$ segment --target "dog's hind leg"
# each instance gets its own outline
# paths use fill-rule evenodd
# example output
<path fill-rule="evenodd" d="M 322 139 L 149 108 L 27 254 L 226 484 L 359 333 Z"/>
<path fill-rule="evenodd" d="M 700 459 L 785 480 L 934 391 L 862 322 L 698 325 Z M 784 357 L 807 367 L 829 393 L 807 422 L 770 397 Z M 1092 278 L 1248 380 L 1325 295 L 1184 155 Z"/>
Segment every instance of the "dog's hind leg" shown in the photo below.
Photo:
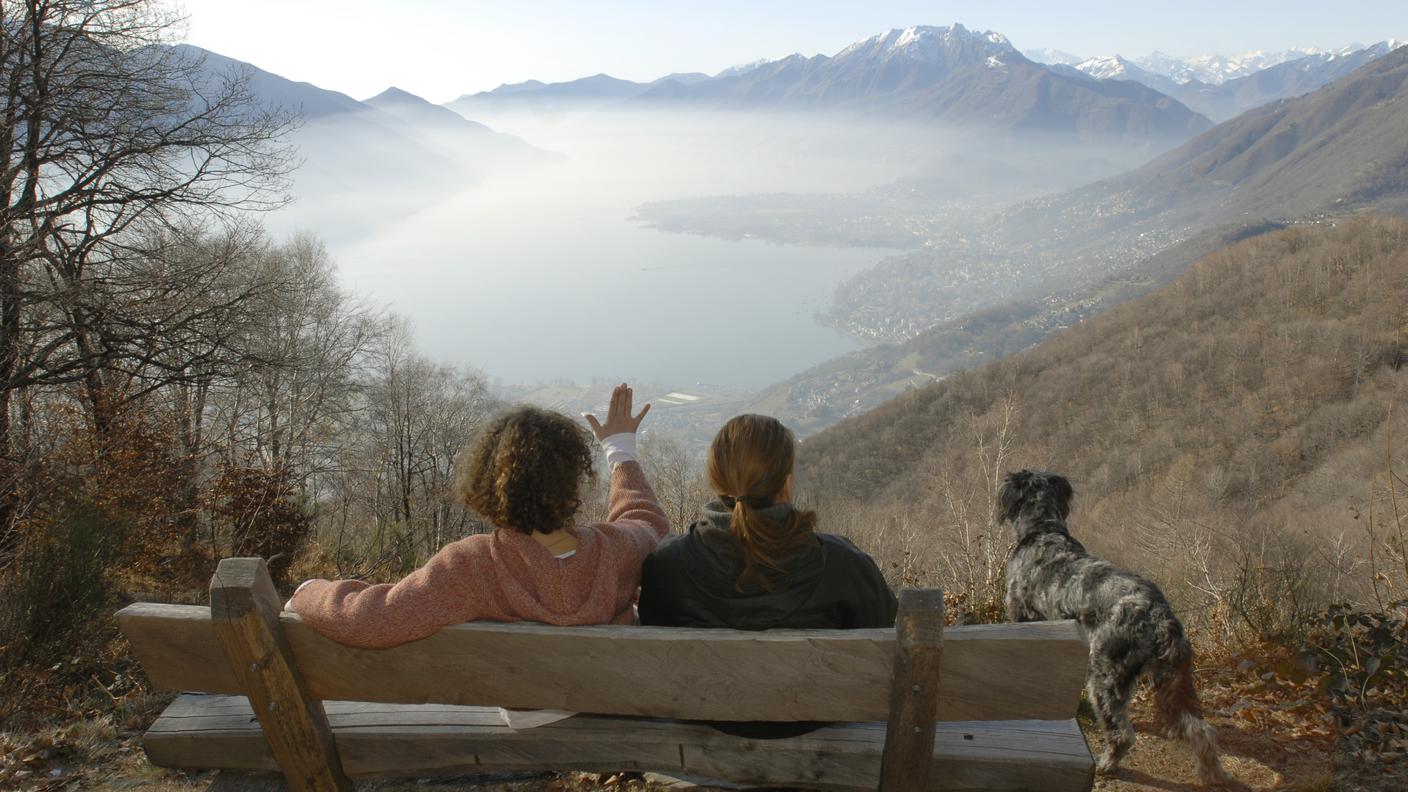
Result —
<path fill-rule="evenodd" d="M 1154 691 L 1157 720 L 1168 727 L 1173 734 L 1186 740 L 1192 747 L 1197 761 L 1199 783 L 1206 786 L 1223 783 L 1231 779 L 1220 761 L 1215 729 L 1203 719 L 1193 676 L 1191 651 L 1185 649 L 1175 656 L 1176 665 L 1166 668 L 1156 679 Z"/>
<path fill-rule="evenodd" d="M 1093 668 L 1087 684 L 1087 691 L 1096 715 L 1097 722 L 1105 738 L 1106 746 L 1097 764 L 1097 771 L 1103 774 L 1112 774 L 1116 772 L 1121 761 L 1134 745 L 1135 733 L 1128 715 L 1130 685 L 1122 685 L 1110 668 Z"/>

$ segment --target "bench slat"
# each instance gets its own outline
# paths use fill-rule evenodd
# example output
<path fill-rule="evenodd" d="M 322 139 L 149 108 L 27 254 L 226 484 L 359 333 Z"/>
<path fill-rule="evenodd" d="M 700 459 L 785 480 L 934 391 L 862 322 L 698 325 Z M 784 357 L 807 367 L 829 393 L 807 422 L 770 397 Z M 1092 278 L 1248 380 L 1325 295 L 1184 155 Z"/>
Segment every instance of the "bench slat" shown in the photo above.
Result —
<path fill-rule="evenodd" d="M 327 701 L 325 707 L 345 772 L 359 778 L 432 775 L 505 770 L 642 770 L 724 778 L 751 784 L 803 784 L 831 789 L 874 789 L 878 784 L 885 729 L 884 723 L 839 723 L 796 738 L 760 741 L 726 735 L 701 724 L 672 721 L 582 716 L 518 733 L 498 724 L 494 709 L 435 705 L 396 705 Z M 1086 790 L 1090 786 L 1094 765 L 1076 721 L 950 722 L 940 725 L 935 743 L 930 790 Z M 189 695 L 177 698 L 143 738 L 152 763 L 168 767 L 275 772 L 277 768 L 245 698 Z"/>
<path fill-rule="evenodd" d="M 135 657 L 153 683 L 166 690 L 243 694 L 216 635 L 208 606 L 158 604 L 138 602 L 123 608 L 114 616 Z"/>
<path fill-rule="evenodd" d="M 320 636 L 292 613 L 281 616 L 285 634 L 311 695 L 317 699 L 545 708 L 609 714 L 696 719 L 869 721 L 887 719 L 895 640 L 894 630 L 781 630 L 757 632 L 616 626 L 556 627 L 533 624 L 473 623 L 448 627 L 428 638 L 391 649 L 363 650 L 339 645 Z M 1073 622 L 954 626 L 945 630 L 939 720 L 1066 720 L 1076 711 L 1086 672 L 1087 649 L 1080 628 Z M 148 676 L 163 689 L 231 694 L 241 693 L 211 629 L 208 608 L 137 602 L 118 613 L 117 620 Z"/>

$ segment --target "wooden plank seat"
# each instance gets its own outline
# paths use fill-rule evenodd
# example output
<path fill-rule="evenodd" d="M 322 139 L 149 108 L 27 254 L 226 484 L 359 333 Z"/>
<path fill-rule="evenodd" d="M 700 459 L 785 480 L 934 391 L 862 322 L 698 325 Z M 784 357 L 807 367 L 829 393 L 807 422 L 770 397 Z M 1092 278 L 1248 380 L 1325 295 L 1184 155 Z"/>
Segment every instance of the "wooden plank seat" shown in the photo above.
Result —
<path fill-rule="evenodd" d="M 1093 782 L 1093 761 L 1073 717 L 1085 679 L 1087 646 L 1074 622 L 944 627 L 938 592 L 904 591 L 897 630 L 778 630 L 762 632 L 609 626 L 560 628 L 534 624 L 476 623 L 452 626 L 418 642 L 383 650 L 355 649 L 324 639 L 292 613 L 281 613 L 262 560 L 225 559 L 212 583 L 212 607 L 136 603 L 120 611 L 116 619 L 155 686 L 206 694 L 178 697 L 143 738 L 149 758 L 162 767 L 281 771 L 292 789 L 350 789 L 349 777 L 426 776 L 490 769 L 656 770 L 754 784 L 846 789 L 1084 790 Z M 836 723 L 800 737 L 762 741 L 725 735 L 697 720 L 831 721 Z M 586 714 L 534 729 L 515 731 L 498 722 L 497 707 L 568 709 Z"/>
<path fill-rule="evenodd" d="M 679 721 L 579 715 L 565 721 L 516 732 L 502 725 L 496 708 L 329 701 L 324 704 L 345 772 L 353 778 L 422 777 L 473 772 L 534 770 L 651 771 L 699 777 L 732 778 L 759 785 L 801 785 L 829 789 L 873 789 L 877 787 L 885 730 L 884 722 L 834 724 L 799 737 L 760 741 L 727 735 L 702 724 Z M 961 721 L 940 723 L 934 745 L 930 789 L 971 790 L 999 788 L 1078 789 L 1089 781 L 1090 755 L 1078 726 L 1071 720 L 1057 721 Z M 169 706 L 144 737 L 144 747 L 155 765 L 189 769 L 217 766 L 251 773 L 280 771 L 245 697 L 184 695 Z"/>

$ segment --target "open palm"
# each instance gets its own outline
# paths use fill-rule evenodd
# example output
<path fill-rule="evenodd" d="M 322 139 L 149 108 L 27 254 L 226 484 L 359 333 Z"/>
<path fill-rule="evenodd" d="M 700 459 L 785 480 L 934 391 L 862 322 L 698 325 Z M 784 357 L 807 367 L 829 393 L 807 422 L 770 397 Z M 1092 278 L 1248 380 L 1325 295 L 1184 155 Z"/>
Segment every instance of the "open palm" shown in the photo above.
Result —
<path fill-rule="evenodd" d="M 645 404 L 638 415 L 632 415 L 633 399 L 633 390 L 625 383 L 620 383 L 613 391 L 606 419 L 603 424 L 595 415 L 585 413 L 585 418 L 598 440 L 620 433 L 635 433 L 650 408 L 650 403 Z"/>

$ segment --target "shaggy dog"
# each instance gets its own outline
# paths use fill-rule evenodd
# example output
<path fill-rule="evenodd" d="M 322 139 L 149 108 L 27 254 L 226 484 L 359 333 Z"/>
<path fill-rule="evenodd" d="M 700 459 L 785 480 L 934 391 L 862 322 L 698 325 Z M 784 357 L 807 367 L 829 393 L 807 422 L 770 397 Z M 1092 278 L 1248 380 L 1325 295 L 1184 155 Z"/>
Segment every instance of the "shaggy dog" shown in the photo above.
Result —
<path fill-rule="evenodd" d="M 1012 524 L 1017 544 L 1006 566 L 1007 589 L 1005 601 L 1008 617 L 1017 621 L 1075 619 L 1084 626 L 1091 644 L 1087 693 L 1108 745 L 1097 766 L 1102 773 L 1112 773 L 1133 745 L 1135 734 L 1127 713 L 1132 690 L 1142 676 L 1153 685 L 1158 726 L 1162 732 L 1188 740 L 1197 755 L 1199 781 L 1208 785 L 1229 778 L 1220 764 L 1214 731 L 1203 719 L 1192 674 L 1192 649 L 1182 626 L 1161 591 L 1153 583 L 1092 556 L 1068 532 L 1066 524 L 1074 491 L 1067 479 L 1054 473 L 1025 470 L 1007 475 L 998 493 L 998 518 Z"/>

